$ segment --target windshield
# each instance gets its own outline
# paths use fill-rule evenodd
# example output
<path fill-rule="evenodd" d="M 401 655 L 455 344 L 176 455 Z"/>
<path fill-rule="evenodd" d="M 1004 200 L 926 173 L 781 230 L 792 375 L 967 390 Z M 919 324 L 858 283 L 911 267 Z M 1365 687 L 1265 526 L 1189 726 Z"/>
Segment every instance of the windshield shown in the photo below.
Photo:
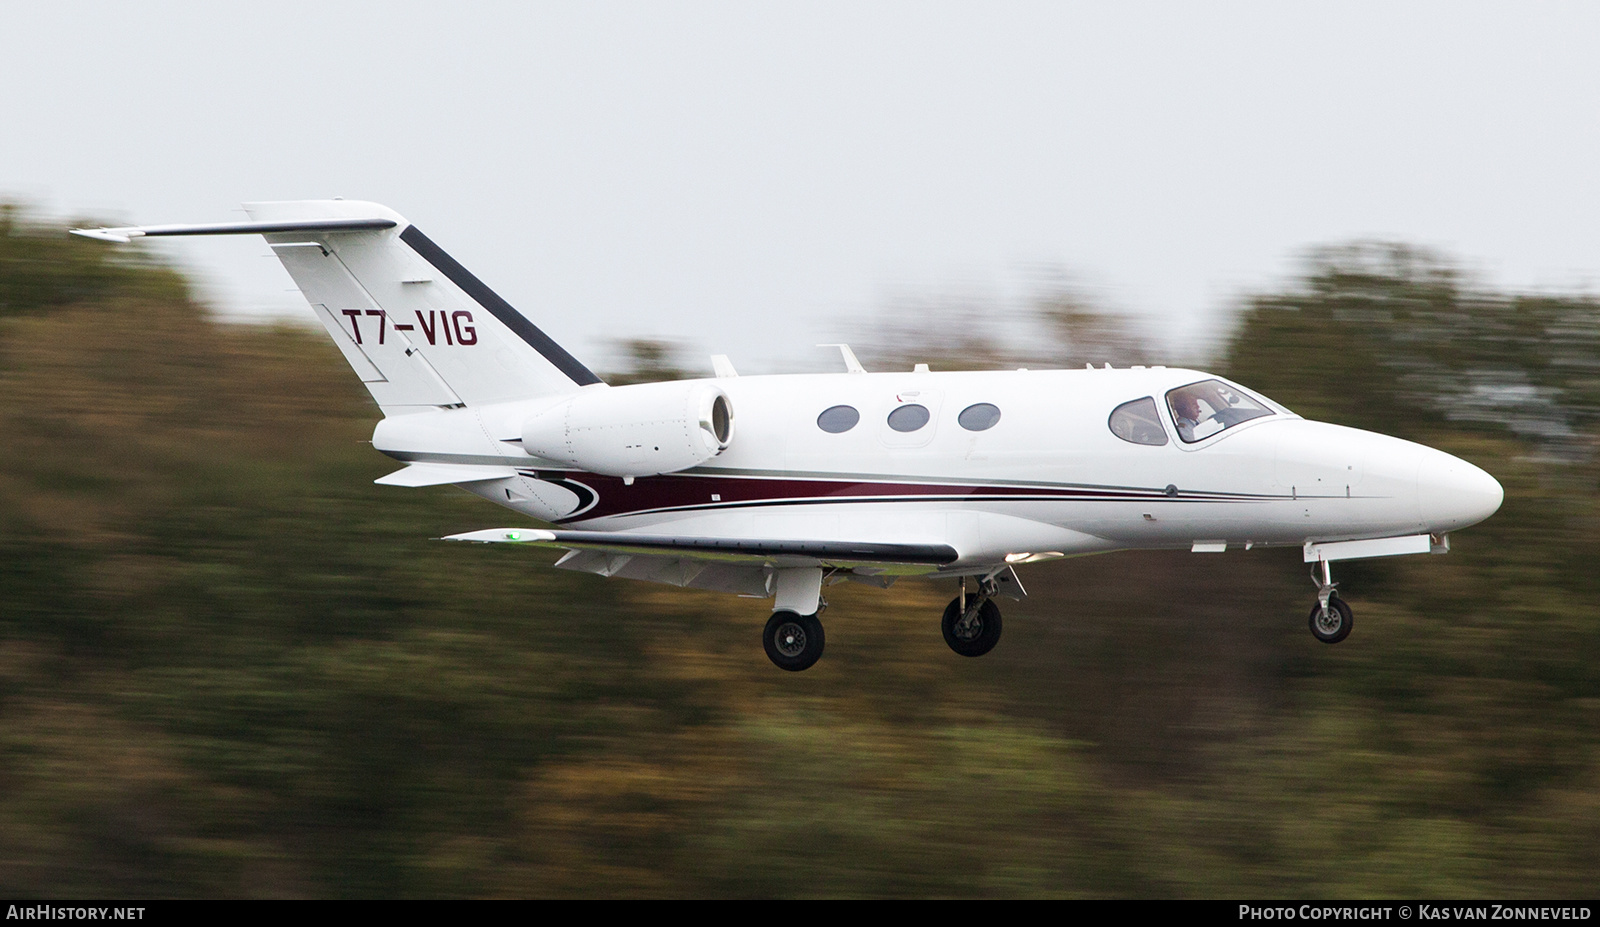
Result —
<path fill-rule="evenodd" d="M 1233 426 L 1252 419 L 1274 414 L 1270 409 L 1245 395 L 1239 390 L 1219 380 L 1212 379 L 1191 384 L 1169 391 L 1166 398 L 1180 437 L 1186 444 L 1201 441 Z"/>

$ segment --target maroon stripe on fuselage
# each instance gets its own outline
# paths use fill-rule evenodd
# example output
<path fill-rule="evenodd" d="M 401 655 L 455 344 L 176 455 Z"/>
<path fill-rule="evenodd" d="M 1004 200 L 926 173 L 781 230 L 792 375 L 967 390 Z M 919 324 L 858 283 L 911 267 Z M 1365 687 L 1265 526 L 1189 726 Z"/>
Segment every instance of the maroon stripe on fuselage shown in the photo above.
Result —
<path fill-rule="evenodd" d="M 1117 487 L 1049 487 L 979 484 L 946 484 L 689 475 L 673 474 L 638 478 L 629 486 L 621 478 L 569 471 L 539 471 L 537 477 L 551 482 L 572 481 L 592 489 L 598 497 L 594 505 L 571 516 L 585 520 L 654 511 L 706 509 L 844 501 L 913 501 L 918 499 L 982 497 L 993 499 L 1050 499 L 1182 501 L 1219 501 L 1222 496 L 1242 501 L 1259 497 L 1206 493 L 1199 495 Z"/>

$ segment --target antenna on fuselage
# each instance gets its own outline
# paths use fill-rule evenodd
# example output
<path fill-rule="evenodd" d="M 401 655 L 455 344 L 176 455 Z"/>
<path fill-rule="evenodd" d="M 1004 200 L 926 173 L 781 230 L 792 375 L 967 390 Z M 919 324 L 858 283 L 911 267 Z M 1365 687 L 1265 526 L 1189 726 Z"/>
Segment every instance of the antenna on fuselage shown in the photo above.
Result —
<path fill-rule="evenodd" d="M 840 343 L 818 344 L 817 347 L 834 347 L 839 349 L 846 367 L 847 372 L 853 374 L 863 374 L 867 372 L 857 358 L 848 344 Z"/>

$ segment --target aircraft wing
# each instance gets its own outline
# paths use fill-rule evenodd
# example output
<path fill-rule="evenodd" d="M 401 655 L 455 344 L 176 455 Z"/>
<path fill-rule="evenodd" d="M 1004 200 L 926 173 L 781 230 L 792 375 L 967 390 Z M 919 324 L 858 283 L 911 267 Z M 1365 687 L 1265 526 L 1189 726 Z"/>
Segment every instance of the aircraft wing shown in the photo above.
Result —
<path fill-rule="evenodd" d="M 579 550 L 594 550 L 636 554 L 666 554 L 732 562 L 770 562 L 779 557 L 813 559 L 831 565 L 876 564 L 914 564 L 938 566 L 950 563 L 958 558 L 957 550 L 947 545 L 776 539 L 718 538 L 638 534 L 629 532 L 582 531 L 507 528 L 483 530 L 448 536 L 444 540 L 486 543 L 519 543 Z"/>
<path fill-rule="evenodd" d="M 851 580 L 887 587 L 898 575 L 927 573 L 956 560 L 960 554 L 948 545 L 789 539 L 716 538 L 640 534 L 620 532 L 500 528 L 451 535 L 444 540 L 518 544 L 566 549 L 570 552 L 555 564 L 558 568 L 754 595 L 767 595 L 770 568 L 782 562 L 789 566 L 799 561 L 825 566 Z"/>

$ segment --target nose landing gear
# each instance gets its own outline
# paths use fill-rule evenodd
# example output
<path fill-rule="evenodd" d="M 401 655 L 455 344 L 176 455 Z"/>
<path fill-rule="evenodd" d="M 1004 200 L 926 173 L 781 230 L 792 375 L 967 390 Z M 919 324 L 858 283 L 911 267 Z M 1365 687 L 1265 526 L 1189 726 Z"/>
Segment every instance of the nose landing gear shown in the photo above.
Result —
<path fill-rule="evenodd" d="M 1349 636 L 1353 626 L 1353 614 L 1350 608 L 1335 592 L 1337 584 L 1331 580 L 1331 563 L 1324 559 L 1318 561 L 1321 568 L 1319 577 L 1314 566 L 1312 577 L 1318 588 L 1318 600 L 1310 612 L 1309 621 L 1310 631 L 1317 640 L 1327 644 L 1337 644 Z"/>

